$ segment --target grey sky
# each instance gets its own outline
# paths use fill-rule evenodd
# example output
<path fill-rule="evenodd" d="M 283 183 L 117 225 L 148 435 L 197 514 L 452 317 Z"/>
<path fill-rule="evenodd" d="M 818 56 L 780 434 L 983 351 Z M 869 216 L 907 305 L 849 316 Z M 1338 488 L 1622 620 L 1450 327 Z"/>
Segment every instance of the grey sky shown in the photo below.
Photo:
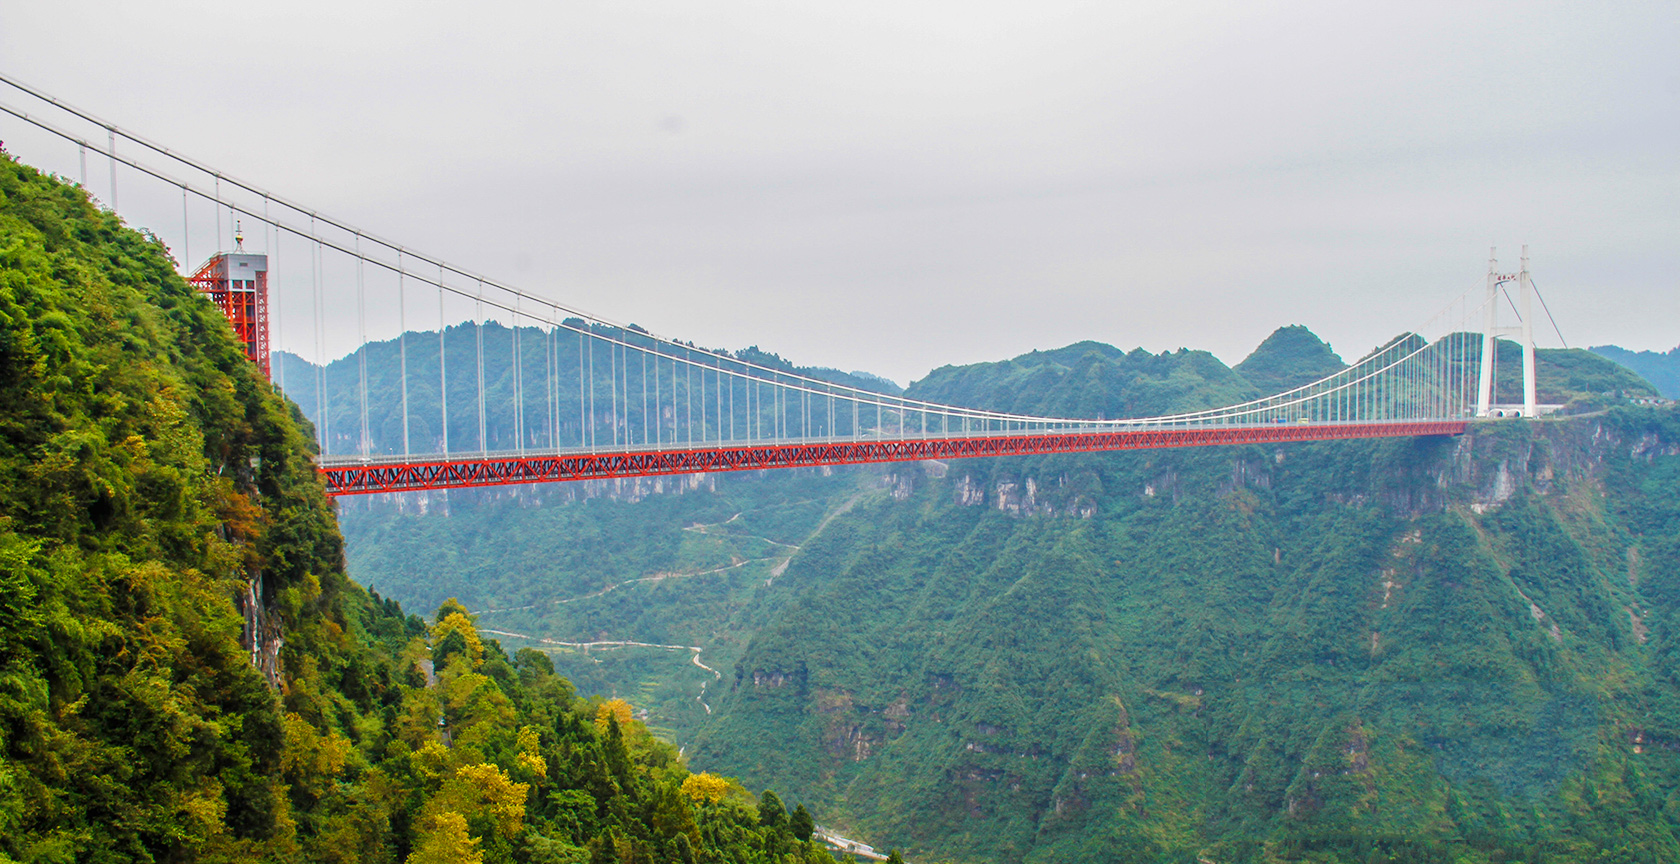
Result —
<path fill-rule="evenodd" d="M 1570 342 L 1665 350 L 1680 341 L 1680 12 L 1677 4 L 1055 3 L 241 3 L 0 0 L 0 69 L 143 134 L 366 228 L 590 310 L 714 347 L 762 346 L 802 363 L 865 369 L 908 382 L 937 365 L 995 359 L 1086 338 L 1154 350 L 1203 346 L 1233 364 L 1277 325 L 1302 322 L 1354 356 L 1480 283 L 1490 242 L 1514 266 L 1519 243 L 1531 243 L 1535 277 Z M 68 172 L 74 151 L 36 154 L 9 120 L 2 135 L 20 156 Z"/>

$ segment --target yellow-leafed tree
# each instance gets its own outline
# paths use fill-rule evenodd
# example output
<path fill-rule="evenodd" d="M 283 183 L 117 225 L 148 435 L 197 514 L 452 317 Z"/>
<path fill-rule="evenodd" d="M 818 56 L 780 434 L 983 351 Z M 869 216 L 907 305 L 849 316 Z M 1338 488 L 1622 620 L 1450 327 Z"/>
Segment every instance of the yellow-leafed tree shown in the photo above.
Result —
<path fill-rule="evenodd" d="M 462 612 L 452 611 L 432 627 L 433 658 L 435 663 L 442 664 L 451 656 L 458 653 L 465 655 L 475 670 L 482 664 L 485 649 L 471 618 Z"/>
<path fill-rule="evenodd" d="M 438 816 L 449 813 L 462 814 L 472 828 L 481 835 L 494 832 L 508 838 L 516 837 L 523 828 L 525 805 L 529 784 L 513 782 L 497 765 L 486 763 L 460 766 L 427 805 L 425 811 Z"/>
<path fill-rule="evenodd" d="M 633 717 L 632 705 L 623 699 L 614 698 L 604 702 L 597 708 L 595 720 L 597 728 L 603 730 L 607 727 L 609 718 L 616 718 L 621 729 L 627 729 Z"/>
<path fill-rule="evenodd" d="M 516 764 L 540 779 L 546 777 L 547 767 L 540 750 L 540 737 L 535 727 L 527 725 L 521 727 L 518 733 L 516 747 L 517 751 Z"/>
<path fill-rule="evenodd" d="M 483 854 L 478 848 L 480 840 L 469 835 L 466 819 L 459 813 L 445 811 L 428 818 L 420 833 L 419 842 L 406 860 L 406 864 L 482 864 Z"/>
<path fill-rule="evenodd" d="M 681 790 L 684 795 L 694 800 L 715 803 L 729 795 L 734 784 L 727 778 L 708 772 L 690 775 L 682 781 Z"/>

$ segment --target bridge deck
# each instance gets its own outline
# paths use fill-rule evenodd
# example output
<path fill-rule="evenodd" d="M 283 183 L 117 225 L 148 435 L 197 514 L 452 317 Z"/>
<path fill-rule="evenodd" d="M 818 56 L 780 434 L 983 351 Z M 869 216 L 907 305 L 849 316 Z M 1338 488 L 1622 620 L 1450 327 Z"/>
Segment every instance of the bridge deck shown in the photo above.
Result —
<path fill-rule="evenodd" d="M 328 458 L 319 466 L 330 495 L 346 495 L 613 478 L 672 475 L 798 467 L 1222 445 L 1279 443 L 1368 438 L 1455 435 L 1465 432 L 1466 420 L 1428 420 L 1305 424 L 1262 424 L 1201 427 L 1141 427 L 1070 431 L 898 438 L 779 441 L 692 447 L 639 448 L 609 451 L 583 450 L 403 457 Z"/>

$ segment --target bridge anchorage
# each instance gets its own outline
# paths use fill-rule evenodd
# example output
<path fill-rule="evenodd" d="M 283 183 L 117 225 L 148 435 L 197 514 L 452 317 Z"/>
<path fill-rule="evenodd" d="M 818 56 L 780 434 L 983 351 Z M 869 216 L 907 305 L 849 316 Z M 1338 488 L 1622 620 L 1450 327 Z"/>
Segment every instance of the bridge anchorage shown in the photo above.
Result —
<path fill-rule="evenodd" d="M 1556 407 L 1536 403 L 1531 279 L 1526 246 L 1518 273 L 1500 273 L 1491 253 L 1484 298 L 1473 306 L 1470 289 L 1417 330 L 1401 334 L 1338 373 L 1282 393 L 1216 409 L 1117 420 L 1039 416 L 930 402 L 884 392 L 862 379 L 832 380 L 798 374 L 772 358 L 715 352 L 588 313 L 411 249 L 229 176 L 1 75 L 0 82 L 45 108 L 39 117 L 0 101 L 0 111 L 77 148 L 85 187 L 87 151 L 110 161 L 110 201 L 122 180 L 125 204 L 154 217 L 160 197 L 180 196 L 182 258 L 195 241 L 220 250 L 186 278 L 223 310 L 254 362 L 315 421 L 320 472 L 333 495 L 918 460 L 1462 433 L 1471 418 L 1536 417 Z M 1517 335 L 1524 359 L 1522 404 L 1496 403 L 1497 338 Z M 247 250 L 241 222 L 261 226 L 260 249 Z M 1520 314 L 1515 327 L 1499 325 L 1500 297 Z M 1518 287 L 1520 310 L 1506 287 Z"/>

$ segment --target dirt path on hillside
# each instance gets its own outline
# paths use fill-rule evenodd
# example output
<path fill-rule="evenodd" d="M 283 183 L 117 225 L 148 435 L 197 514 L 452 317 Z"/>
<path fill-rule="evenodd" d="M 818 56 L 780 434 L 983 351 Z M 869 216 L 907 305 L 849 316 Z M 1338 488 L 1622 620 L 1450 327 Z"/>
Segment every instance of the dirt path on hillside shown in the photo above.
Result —
<path fill-rule="evenodd" d="M 854 508 L 866 493 L 860 491 L 826 515 L 813 530 L 798 545 L 776 544 L 787 546 L 792 550 L 776 565 L 770 570 L 770 577 L 764 584 L 770 585 L 785 572 L 794 554 L 821 534 L 834 519 Z"/>
<path fill-rule="evenodd" d="M 687 578 L 718 574 L 758 562 L 776 562 L 765 584 L 769 585 L 785 571 L 793 556 L 818 535 L 837 517 L 849 511 L 864 497 L 864 493 L 858 493 L 825 516 L 801 544 L 791 544 L 756 535 L 727 533 L 714 533 L 709 530 L 733 523 L 746 512 L 738 512 L 728 519 L 718 523 L 689 525 L 681 530 L 708 536 L 760 541 L 787 550 L 785 554 L 741 560 L 722 567 L 696 571 L 666 571 L 613 583 L 593 592 L 569 598 L 545 601 L 521 606 L 486 609 L 471 612 L 474 617 L 504 612 L 529 610 L 547 606 L 566 605 L 602 596 L 624 586 L 647 582 L 656 583 L 668 579 Z"/>
<path fill-rule="evenodd" d="M 536 637 L 514 632 L 488 628 L 474 628 L 483 633 L 521 639 L 557 647 L 582 649 L 645 648 L 668 650 L 684 650 L 692 652 L 691 661 L 697 667 L 713 674 L 715 680 L 721 680 L 721 673 L 701 661 L 700 657 L 704 649 L 699 646 L 641 642 L 632 640 L 601 640 L 586 642 L 577 642 Z M 700 695 L 696 697 L 708 715 L 713 711 L 704 700 L 705 690 L 710 681 L 703 681 Z"/>
<path fill-rule="evenodd" d="M 625 585 L 715 574 L 732 570 L 754 562 L 776 561 L 764 585 L 768 586 L 784 573 L 794 555 L 823 532 L 834 519 L 851 510 L 867 493 L 859 492 L 828 513 L 800 544 L 790 544 L 755 535 L 733 534 L 714 534 L 707 530 L 733 523 L 744 514 L 739 512 L 720 523 L 690 525 L 682 530 L 717 537 L 727 537 L 761 541 L 787 550 L 783 555 L 743 560 L 723 567 L 691 572 L 664 572 L 617 582 L 585 595 L 523 606 L 484 610 L 473 613 L 476 617 L 501 612 L 528 610 L 546 606 L 564 605 L 602 596 Z M 693 665 L 713 674 L 713 681 L 721 680 L 721 673 L 701 661 L 703 647 L 643 642 L 631 640 L 600 640 L 588 642 L 557 640 L 497 629 L 476 627 L 482 633 L 521 639 L 555 647 L 584 649 L 641 648 L 690 651 Z M 714 713 L 704 698 L 710 681 L 703 681 L 697 700 L 708 715 Z"/>

